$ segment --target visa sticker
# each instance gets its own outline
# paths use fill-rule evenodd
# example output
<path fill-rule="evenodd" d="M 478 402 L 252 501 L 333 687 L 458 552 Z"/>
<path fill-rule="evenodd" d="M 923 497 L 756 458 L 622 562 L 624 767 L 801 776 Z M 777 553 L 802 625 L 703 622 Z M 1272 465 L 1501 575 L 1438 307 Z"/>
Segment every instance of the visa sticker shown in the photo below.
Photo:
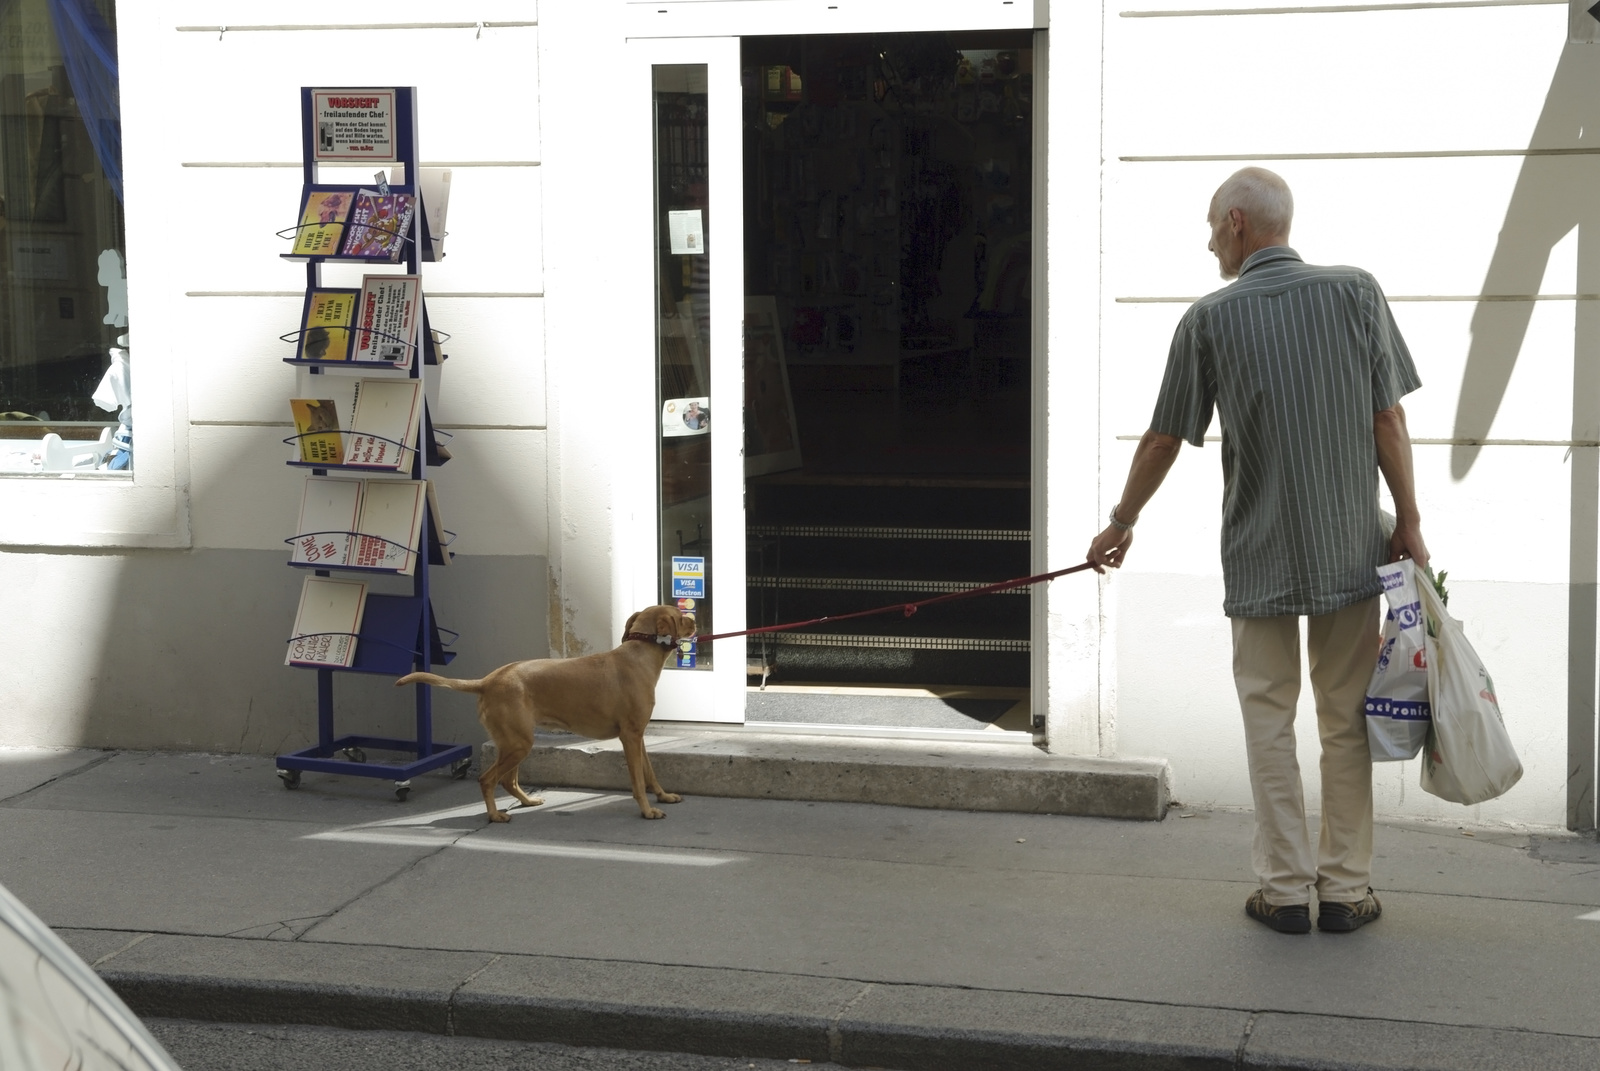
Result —
<path fill-rule="evenodd" d="M 673 556 L 672 561 L 672 584 L 671 597 L 675 599 L 702 599 L 706 597 L 706 574 L 704 557 L 687 557 Z"/>

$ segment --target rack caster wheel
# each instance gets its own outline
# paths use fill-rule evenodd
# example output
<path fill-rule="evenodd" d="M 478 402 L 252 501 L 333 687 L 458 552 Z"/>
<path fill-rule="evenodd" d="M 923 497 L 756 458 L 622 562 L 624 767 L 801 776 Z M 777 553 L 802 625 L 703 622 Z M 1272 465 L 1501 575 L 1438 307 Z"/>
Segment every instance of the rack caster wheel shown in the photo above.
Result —
<path fill-rule="evenodd" d="M 360 747 L 352 746 L 342 750 L 342 753 L 349 761 L 359 763 L 365 763 L 367 759 L 366 753 Z"/>
<path fill-rule="evenodd" d="M 395 781 L 395 795 L 397 800 L 401 802 L 406 802 L 410 789 L 410 781 Z"/>
<path fill-rule="evenodd" d="M 450 768 L 450 775 L 453 780 L 461 780 L 465 778 L 470 770 L 472 760 L 469 758 L 463 758 L 452 764 Z"/>
<path fill-rule="evenodd" d="M 283 782 L 285 789 L 295 789 L 299 787 L 301 779 L 301 771 L 297 769 L 277 769 L 276 774 Z"/>

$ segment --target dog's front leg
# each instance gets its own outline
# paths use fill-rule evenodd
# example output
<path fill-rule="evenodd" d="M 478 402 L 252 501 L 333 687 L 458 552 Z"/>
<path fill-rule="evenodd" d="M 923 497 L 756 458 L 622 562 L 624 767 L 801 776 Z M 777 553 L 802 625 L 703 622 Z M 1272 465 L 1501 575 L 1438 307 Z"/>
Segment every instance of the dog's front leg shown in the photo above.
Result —
<path fill-rule="evenodd" d="M 642 734 L 624 730 L 620 735 L 631 783 L 632 793 L 640 809 L 642 817 L 648 819 L 660 819 L 665 817 L 665 813 L 650 805 L 645 793 L 645 772 L 648 760 L 645 755 Z"/>
<path fill-rule="evenodd" d="M 683 796 L 673 793 L 666 792 L 661 786 L 655 774 L 647 753 L 644 749 L 641 742 L 641 752 L 646 786 L 660 803 L 671 804 L 681 802 Z"/>

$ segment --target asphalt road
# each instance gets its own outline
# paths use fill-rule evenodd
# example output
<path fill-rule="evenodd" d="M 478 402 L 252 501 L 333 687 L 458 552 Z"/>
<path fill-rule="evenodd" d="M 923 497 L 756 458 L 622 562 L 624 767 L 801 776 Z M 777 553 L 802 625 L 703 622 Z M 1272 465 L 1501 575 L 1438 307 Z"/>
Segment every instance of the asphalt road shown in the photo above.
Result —
<path fill-rule="evenodd" d="M 731 1058 L 657 1052 L 642 1052 L 389 1031 L 356 1031 L 306 1026 L 274 1026 L 226 1024 L 170 1019 L 148 1019 L 145 1024 L 185 1071 L 394 1071 L 425 1067 L 431 1071 L 738 1071 L 794 1071 L 796 1064 L 785 1060 Z M 818 1071 L 843 1071 L 837 1064 L 809 1064 Z"/>

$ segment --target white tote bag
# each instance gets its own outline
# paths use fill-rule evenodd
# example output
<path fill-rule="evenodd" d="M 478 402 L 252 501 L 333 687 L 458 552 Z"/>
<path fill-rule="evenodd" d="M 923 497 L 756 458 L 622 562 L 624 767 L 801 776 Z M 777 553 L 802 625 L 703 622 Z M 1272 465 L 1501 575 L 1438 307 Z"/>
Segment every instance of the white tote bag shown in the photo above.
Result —
<path fill-rule="evenodd" d="M 1413 561 L 1404 560 L 1379 567 L 1377 572 L 1384 585 L 1388 605 L 1377 663 L 1367 690 L 1365 708 L 1369 746 L 1373 762 L 1403 761 L 1415 758 L 1422 747 L 1431 725 L 1426 640 Z"/>
<path fill-rule="evenodd" d="M 1421 784 L 1423 790 L 1450 802 L 1476 804 L 1502 795 L 1518 782 L 1524 771 L 1507 734 L 1492 680 L 1455 619 L 1449 615 L 1430 583 L 1416 584 L 1432 635 L 1427 640 L 1427 669 L 1432 707 L 1432 722 L 1423 753 Z"/>

